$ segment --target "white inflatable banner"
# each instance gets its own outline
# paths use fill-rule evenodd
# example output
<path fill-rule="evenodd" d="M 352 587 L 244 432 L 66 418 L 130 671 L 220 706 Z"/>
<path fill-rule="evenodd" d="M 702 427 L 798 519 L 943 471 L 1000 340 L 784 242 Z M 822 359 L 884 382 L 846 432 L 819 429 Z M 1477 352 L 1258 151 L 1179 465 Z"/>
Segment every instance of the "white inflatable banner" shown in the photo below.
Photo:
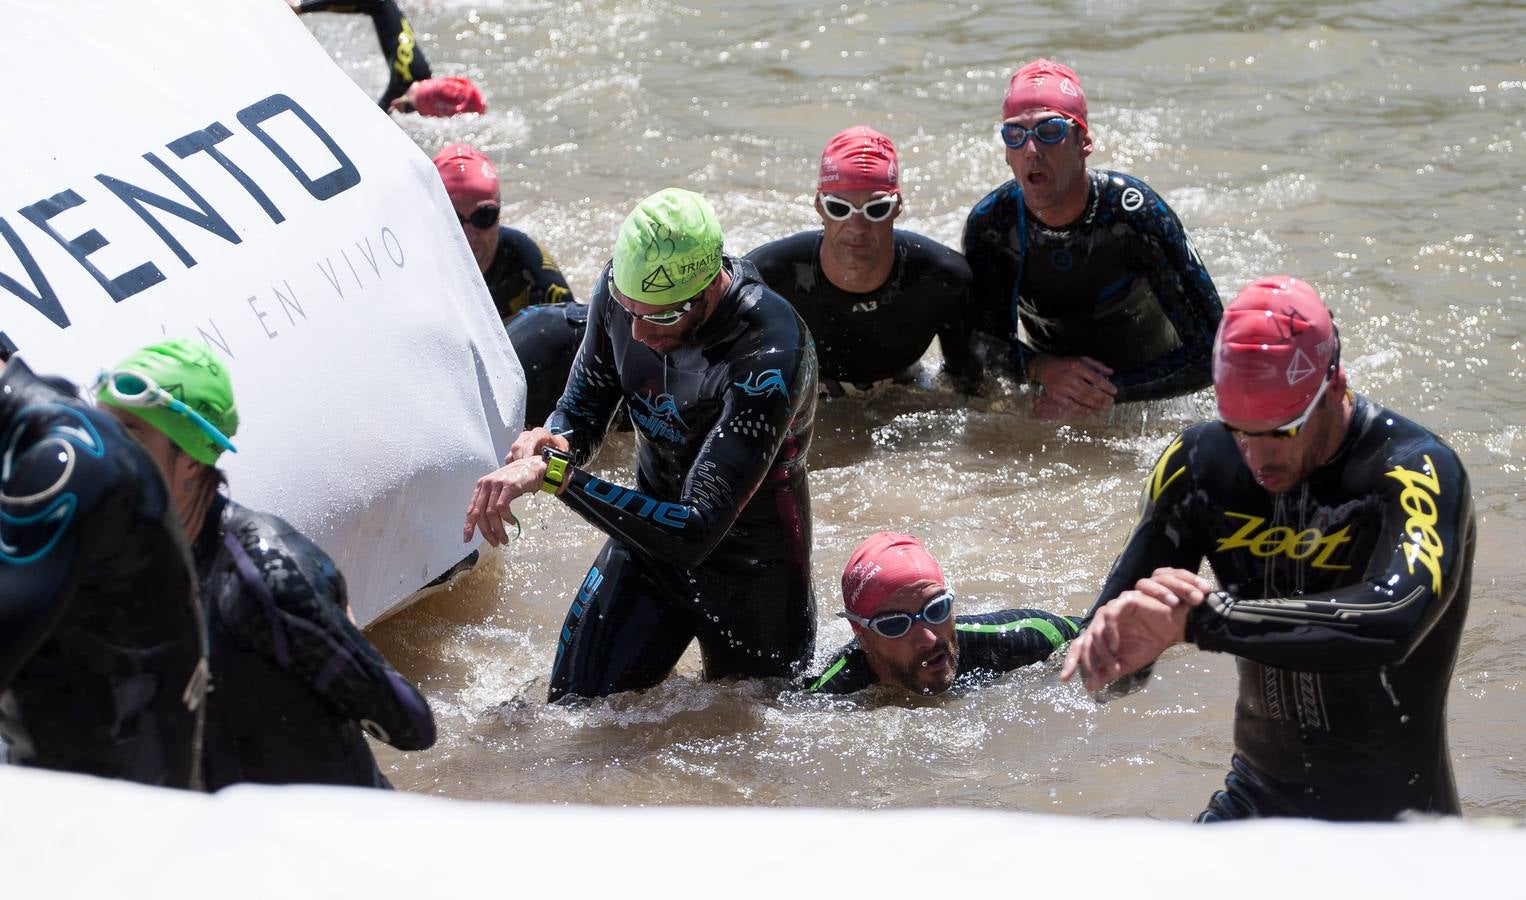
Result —
<path fill-rule="evenodd" d="M 459 534 L 474 478 L 495 466 L 522 422 L 524 380 L 430 160 L 328 57 L 300 20 L 276 0 L 218 3 L 213 10 L 160 0 L 121 3 L 0 0 L 9 38 L 0 71 L 10 97 L 5 166 L 0 169 L 0 328 L 35 370 L 86 382 L 137 347 L 172 335 L 201 339 L 229 362 L 241 418 L 236 453 L 223 456 L 234 500 L 282 515 L 328 550 L 346 574 L 357 619 L 372 621 L 464 556 Z"/>

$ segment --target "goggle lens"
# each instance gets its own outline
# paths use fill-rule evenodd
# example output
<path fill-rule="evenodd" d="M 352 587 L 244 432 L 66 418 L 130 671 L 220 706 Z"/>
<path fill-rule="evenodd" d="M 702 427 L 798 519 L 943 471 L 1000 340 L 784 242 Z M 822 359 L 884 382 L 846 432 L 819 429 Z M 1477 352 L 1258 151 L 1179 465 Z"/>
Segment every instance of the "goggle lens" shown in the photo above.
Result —
<path fill-rule="evenodd" d="M 463 223 L 470 223 L 474 228 L 485 229 L 492 227 L 498 222 L 501 210 L 500 206 L 496 204 L 490 204 L 478 208 L 472 212 L 470 216 L 464 217 L 457 214 L 458 220 Z"/>
<path fill-rule="evenodd" d="M 952 611 L 953 593 L 947 591 L 929 600 L 920 613 L 914 614 L 900 612 L 884 614 L 870 618 L 867 623 L 868 627 L 884 637 L 893 639 L 903 636 L 909 632 L 916 621 L 920 619 L 931 625 L 937 625 L 947 621 Z"/>

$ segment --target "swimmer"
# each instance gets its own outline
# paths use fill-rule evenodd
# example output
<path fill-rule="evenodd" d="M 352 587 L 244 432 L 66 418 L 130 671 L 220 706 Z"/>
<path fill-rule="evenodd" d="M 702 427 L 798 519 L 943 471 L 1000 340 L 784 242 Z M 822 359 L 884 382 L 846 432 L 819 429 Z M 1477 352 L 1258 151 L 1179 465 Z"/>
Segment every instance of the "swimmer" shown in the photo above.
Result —
<path fill-rule="evenodd" d="M 448 117 L 469 113 L 483 114 L 488 110 L 480 89 L 466 77 L 450 76 L 432 78 L 415 82 L 409 86 L 403 95 L 391 101 L 388 107 L 389 111 L 404 113 L 414 112 L 425 117 Z"/>
<path fill-rule="evenodd" d="M 588 305 L 576 301 L 528 306 L 506 322 L 507 334 L 523 369 L 527 386 L 524 422 L 528 425 L 545 423 L 565 390 L 574 359 L 582 342 L 588 319 Z"/>
<path fill-rule="evenodd" d="M 425 699 L 388 664 L 349 618 L 344 578 L 326 553 L 281 518 L 245 508 L 227 497 L 225 477 L 215 464 L 230 444 L 239 422 L 227 368 L 202 344 L 177 338 L 137 350 L 101 378 L 96 397 L 142 445 L 167 480 L 173 505 L 188 536 L 207 619 L 213 689 L 208 702 L 204 763 L 206 789 L 215 790 L 238 782 L 331 784 L 388 787 L 361 730 L 402 750 L 426 749 L 435 741 L 434 720 Z"/>
<path fill-rule="evenodd" d="M 896 150 L 889 138 L 866 126 L 854 126 L 834 135 L 822 152 L 814 206 L 823 228 L 764 244 L 747 255 L 767 284 L 789 300 L 806 322 L 817 347 L 823 385 L 829 395 L 842 395 L 847 384 L 863 389 L 882 379 L 911 380 L 907 371 L 916 365 L 936 335 L 944 358 L 944 368 L 967 393 L 979 382 L 980 371 L 970 347 L 972 317 L 969 267 L 958 253 L 928 238 L 893 226 L 904 209 Z"/>
<path fill-rule="evenodd" d="M 1222 311 L 1216 288 L 1174 211 L 1147 184 L 1129 175 L 1087 168 L 1092 146 L 1085 95 L 1072 69 L 1044 58 L 1021 67 L 1013 74 L 1003 105 L 1002 138 L 1013 177 L 975 205 L 966 222 L 962 249 L 974 276 L 975 330 L 1005 349 L 1014 371 L 1038 388 L 1033 411 L 1041 418 L 1074 420 L 1121 403 L 1179 396 L 1210 384 L 1211 345 Z"/>
<path fill-rule="evenodd" d="M 171 498 L 153 461 L 112 417 L 80 400 L 69 383 L 36 377 L 20 359 L 8 359 L 0 372 L 0 732 L 15 764 L 180 788 L 201 789 L 200 754 L 208 669 L 201 607 L 197 600 L 192 559 Z"/>
<path fill-rule="evenodd" d="M 591 697 L 650 687 L 666 678 L 692 639 L 700 643 L 705 678 L 790 677 L 812 653 L 816 607 L 810 577 L 811 525 L 806 463 L 817 391 L 816 366 L 809 334 L 790 304 L 762 283 L 750 263 L 725 254 L 720 226 L 709 203 L 696 193 L 670 188 L 642 200 L 620 227 L 613 258 L 598 279 L 584 338 L 564 393 L 545 426 L 524 432 L 512 445 L 507 466 L 478 480 L 462 535 L 468 542 L 478 528 L 491 545 L 503 544 L 511 499 L 539 490 L 555 495 L 609 538 L 574 598 L 559 638 L 548 697 Z M 633 489 L 606 481 L 586 470 L 622 400 L 628 404 L 636 435 L 636 484 Z"/>
<path fill-rule="evenodd" d="M 1183 641 L 1237 657 L 1239 681 L 1231 772 L 1198 821 L 1288 816 L 1341 820 L 1390 820 L 1407 810 L 1457 815 L 1459 803 L 1446 742 L 1446 699 L 1469 601 L 1475 530 L 1469 478 L 1456 454 L 1424 428 L 1350 390 L 1331 313 L 1311 286 L 1279 276 L 1253 281 L 1227 308 L 1216 340 L 1213 378 L 1220 420 L 1191 426 L 1167 446 L 1146 482 L 1142 516 L 1103 586 L 1082 636 L 1071 644 L 1062 678 L 1080 673 L 1091 690 L 1147 668 L 1168 645 Z M 1221 588 L 1195 574 L 1206 557 Z"/>
<path fill-rule="evenodd" d="M 922 695 L 946 692 L 960 675 L 975 672 L 1005 673 L 1046 659 L 1079 633 L 1080 619 L 1031 609 L 1012 609 L 983 614 L 954 616 L 954 599 L 938 564 L 918 539 L 910 535 L 880 531 L 859 544 L 849 559 L 841 580 L 845 611 L 838 614 L 850 621 L 855 638 L 835 655 L 822 674 L 808 681 L 807 692 L 848 694 L 879 683 Z"/>
<path fill-rule="evenodd" d="M 516 314 L 533 305 L 565 302 L 575 299 L 555 261 L 528 235 L 500 223 L 501 197 L 497 170 L 484 153 L 467 144 L 453 143 L 445 146 L 433 159 L 462 229 L 505 327 Z"/>
<path fill-rule="evenodd" d="M 412 85 L 430 78 L 432 73 L 421 49 L 418 45 L 411 24 L 393 0 L 286 0 L 298 15 L 315 12 L 353 13 L 369 15 L 372 19 L 389 71 L 389 83 L 378 104 L 384 109 L 391 109 L 393 103 L 404 95 Z"/>

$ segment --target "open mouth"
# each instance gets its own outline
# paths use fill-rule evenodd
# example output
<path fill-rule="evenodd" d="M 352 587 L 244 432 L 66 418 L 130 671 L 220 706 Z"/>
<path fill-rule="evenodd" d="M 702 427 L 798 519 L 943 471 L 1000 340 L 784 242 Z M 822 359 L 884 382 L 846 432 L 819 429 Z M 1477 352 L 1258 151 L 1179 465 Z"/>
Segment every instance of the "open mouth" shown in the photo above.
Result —
<path fill-rule="evenodd" d="M 947 669 L 949 664 L 949 655 L 945 652 L 941 652 L 921 661 L 921 667 L 930 671 L 939 671 Z"/>

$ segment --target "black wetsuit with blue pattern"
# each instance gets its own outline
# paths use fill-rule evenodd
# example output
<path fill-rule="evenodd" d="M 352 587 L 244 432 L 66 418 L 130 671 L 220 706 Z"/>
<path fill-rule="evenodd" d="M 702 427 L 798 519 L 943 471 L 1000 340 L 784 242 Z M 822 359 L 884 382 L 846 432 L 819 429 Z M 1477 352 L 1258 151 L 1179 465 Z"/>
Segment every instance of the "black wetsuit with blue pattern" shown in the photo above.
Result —
<path fill-rule="evenodd" d="M 352 13 L 368 15 L 372 18 L 381 48 L 389 68 L 389 83 L 378 103 L 383 109 L 387 109 L 392 101 L 405 93 L 412 83 L 430 78 L 431 70 L 416 40 L 411 24 L 393 0 L 305 0 L 296 8 L 299 14 L 315 12 Z"/>
<path fill-rule="evenodd" d="M 249 510 L 220 496 L 210 511 L 193 549 L 208 619 L 213 686 L 208 704 L 205 767 L 207 789 L 214 790 L 236 783 L 309 783 L 388 787 L 361 730 L 401 750 L 421 750 L 433 745 L 436 733 L 432 713 L 418 690 L 402 678 L 348 619 L 345 581 L 329 556 L 278 516 Z"/>
<path fill-rule="evenodd" d="M 1010 180 L 978 202 L 967 218 L 962 246 L 974 279 L 975 330 L 1008 345 L 1015 372 L 1021 374 L 1035 354 L 1093 357 L 1111 368 L 1117 403 L 1178 396 L 1210 385 L 1212 344 L 1222 312 L 1220 298 L 1192 243 L 1172 209 L 1144 181 L 1115 172 L 1088 169 L 1090 187 L 1086 209 L 1074 223 L 1056 229 L 1045 225 L 1026 209 L 1019 183 Z"/>
<path fill-rule="evenodd" d="M 1232 771 L 1199 821 L 1286 815 L 1345 820 L 1389 820 L 1406 810 L 1456 814 L 1460 810 L 1446 742 L 1446 696 L 1469 601 L 1475 530 L 1469 479 L 1456 454 L 1426 429 L 1358 396 L 1348 432 L 1333 457 L 1288 493 L 1270 494 L 1256 483 L 1228 432 L 1218 422 L 1191 426 L 1166 448 L 1146 483 L 1141 519 L 1104 585 L 1092 612 L 1162 565 L 1195 570 L 1207 558 L 1222 588 L 1190 613 L 1185 638 L 1201 648 L 1238 656 L 1239 686 Z"/>
<path fill-rule="evenodd" d="M 1005 673 L 1045 660 L 1079 634 L 1082 620 L 1078 617 L 1061 616 L 1035 609 L 1010 609 L 996 612 L 955 617 L 955 637 L 957 649 L 956 678 L 973 673 Z M 839 650 L 820 675 L 806 682 L 804 688 L 807 693 L 843 694 L 854 693 L 878 683 L 878 679 L 858 641 L 854 640 Z"/>
<path fill-rule="evenodd" d="M 552 701 L 567 695 L 590 697 L 652 686 L 666 677 L 692 639 L 700 643 L 706 678 L 789 676 L 812 654 L 816 608 L 810 575 L 811 526 L 806 464 L 817 392 L 816 364 L 810 336 L 789 302 L 766 287 L 746 260 L 723 258 L 732 282 L 687 344 L 664 356 L 632 338 L 632 316 L 610 295 L 610 267 L 601 274 L 590 308 L 587 330 L 564 394 L 546 426 L 569 440 L 574 463 L 559 498 L 610 537 L 574 599 L 560 637 L 550 688 Z M 627 403 L 636 433 L 636 488 L 614 485 L 578 467 L 593 457 L 621 400 Z"/>
<path fill-rule="evenodd" d="M 200 788 L 199 756 L 207 671 L 203 624 L 186 539 L 158 468 L 112 416 L 81 401 L 64 385 L 34 376 L 22 362 L 13 359 L 0 375 L 0 692 L 0 727 L 14 763 L 183 788 Z"/>

